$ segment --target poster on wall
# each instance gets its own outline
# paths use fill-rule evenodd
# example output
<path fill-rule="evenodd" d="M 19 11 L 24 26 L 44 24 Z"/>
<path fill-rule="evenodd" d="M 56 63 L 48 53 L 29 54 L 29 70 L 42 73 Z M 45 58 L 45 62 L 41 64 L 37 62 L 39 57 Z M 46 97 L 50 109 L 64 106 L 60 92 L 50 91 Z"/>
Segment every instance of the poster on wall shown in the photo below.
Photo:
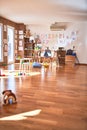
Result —
<path fill-rule="evenodd" d="M 23 51 L 23 47 L 19 47 L 19 51 Z"/>
<path fill-rule="evenodd" d="M 76 40 L 76 32 L 72 31 L 71 34 L 71 40 L 74 41 Z"/>
<path fill-rule="evenodd" d="M 19 46 L 22 46 L 22 40 L 19 41 Z"/>
<path fill-rule="evenodd" d="M 23 30 L 21 30 L 20 29 L 19 34 L 23 34 Z"/>
<path fill-rule="evenodd" d="M 23 39 L 23 35 L 19 35 L 19 39 Z"/>

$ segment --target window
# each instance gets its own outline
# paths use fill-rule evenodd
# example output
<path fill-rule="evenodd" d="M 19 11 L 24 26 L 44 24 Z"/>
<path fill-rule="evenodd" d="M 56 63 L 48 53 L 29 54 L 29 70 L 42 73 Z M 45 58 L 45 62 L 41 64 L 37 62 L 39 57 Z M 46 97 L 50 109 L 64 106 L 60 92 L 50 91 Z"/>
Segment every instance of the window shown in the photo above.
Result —
<path fill-rule="evenodd" d="M 14 62 L 14 28 L 9 26 L 7 28 L 8 42 L 8 63 Z"/>
<path fill-rule="evenodd" d="M 0 62 L 4 61 L 3 60 L 3 43 L 2 40 L 3 42 L 2 38 L 3 40 L 2 33 L 2 24 L 0 22 Z"/>

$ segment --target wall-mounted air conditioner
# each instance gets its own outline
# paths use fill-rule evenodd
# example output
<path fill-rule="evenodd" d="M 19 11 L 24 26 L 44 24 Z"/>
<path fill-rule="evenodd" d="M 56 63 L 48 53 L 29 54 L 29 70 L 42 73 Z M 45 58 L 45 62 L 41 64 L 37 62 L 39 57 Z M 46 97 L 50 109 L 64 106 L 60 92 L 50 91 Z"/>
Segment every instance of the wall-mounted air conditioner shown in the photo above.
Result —
<path fill-rule="evenodd" d="M 53 31 L 61 31 L 65 30 L 67 26 L 66 23 L 62 22 L 56 22 L 50 26 L 50 30 Z"/>

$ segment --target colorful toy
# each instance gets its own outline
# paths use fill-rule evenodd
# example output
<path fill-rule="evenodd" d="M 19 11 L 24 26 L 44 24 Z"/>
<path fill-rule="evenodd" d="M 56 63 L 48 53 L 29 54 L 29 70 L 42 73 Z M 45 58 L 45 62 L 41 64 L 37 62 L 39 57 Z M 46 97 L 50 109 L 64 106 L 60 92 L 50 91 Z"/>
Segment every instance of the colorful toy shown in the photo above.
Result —
<path fill-rule="evenodd" d="M 44 68 L 49 68 L 49 63 L 46 62 L 43 64 Z"/>
<path fill-rule="evenodd" d="M 10 90 L 5 90 L 1 93 L 4 95 L 3 100 L 4 104 L 7 105 L 8 104 L 12 104 L 17 103 L 15 94 Z"/>
<path fill-rule="evenodd" d="M 35 62 L 31 65 L 35 68 L 41 68 L 42 65 L 40 63 L 36 62 Z"/>
<path fill-rule="evenodd" d="M 1 74 L 3 75 L 0 75 L 1 76 L 5 76 L 5 74 Z"/>
<path fill-rule="evenodd" d="M 5 76 L 5 74 L 2 74 L 1 69 L 0 71 L 0 76 Z"/>

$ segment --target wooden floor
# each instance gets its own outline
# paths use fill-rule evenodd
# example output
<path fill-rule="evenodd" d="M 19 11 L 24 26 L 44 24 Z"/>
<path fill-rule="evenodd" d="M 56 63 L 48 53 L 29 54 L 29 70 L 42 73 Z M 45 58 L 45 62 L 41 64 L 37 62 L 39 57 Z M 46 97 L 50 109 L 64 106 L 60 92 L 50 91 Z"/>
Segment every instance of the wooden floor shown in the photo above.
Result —
<path fill-rule="evenodd" d="M 60 67 L 52 66 L 47 69 L 44 69 L 44 67 L 37 69 L 34 68 L 30 71 L 35 71 L 40 72 L 40 74 L 35 76 L 30 76 L 26 77 L 26 76 L 15 78 L 14 76 L 10 76 L 7 78 L 0 78 L 0 130 L 87 130 L 87 66 L 83 66 L 79 65 L 73 66 L 66 65 L 65 67 Z M 3 106 L 2 102 L 3 94 L 2 96 L 2 91 L 6 89 L 10 89 L 16 94 L 17 98 L 17 104 Z M 25 114 L 24 119 L 16 120 L 19 118 L 15 117 L 19 114 L 21 114 L 23 118 L 23 113 Z M 11 65 L 9 68 L 12 66 L 17 69 L 17 65 Z M 16 115 L 10 120 L 9 120 L 11 116 Z M 2 117 L 8 117 L 7 120 Z M 4 69 L 8 69 L 7 67 Z"/>

